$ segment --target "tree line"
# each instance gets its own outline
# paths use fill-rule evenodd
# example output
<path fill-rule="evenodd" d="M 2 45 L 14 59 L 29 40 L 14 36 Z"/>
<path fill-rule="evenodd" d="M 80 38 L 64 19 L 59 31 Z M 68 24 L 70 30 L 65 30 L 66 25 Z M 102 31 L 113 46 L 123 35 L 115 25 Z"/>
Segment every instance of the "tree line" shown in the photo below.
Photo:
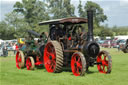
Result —
<path fill-rule="evenodd" d="M 74 17 L 80 17 L 87 18 L 87 12 L 85 12 L 89 9 L 92 9 L 94 12 L 94 35 L 96 36 L 100 36 L 104 37 L 107 36 L 124 35 L 128 35 L 128 27 L 119 27 L 115 26 L 111 28 L 110 29 L 107 25 L 103 26 L 102 27 L 101 22 L 105 22 L 103 21 L 107 20 L 107 15 L 105 15 L 103 9 L 96 3 L 91 1 L 87 1 L 84 5 L 82 5 L 81 0 L 79 0 L 79 4 L 77 8 L 72 4 L 71 5 L 71 0 L 45 0 L 41 1 L 37 0 L 22 0 L 22 2 L 16 2 L 13 7 L 13 11 L 5 15 L 5 19 L 4 20 L 0 22 L 0 39 L 14 39 L 22 37 L 24 37 L 28 34 L 26 34 L 26 30 L 30 29 L 34 30 L 39 33 L 44 31 L 48 31 L 48 26 L 39 26 L 38 23 L 42 21 L 46 21 L 46 20 L 63 18 Z M 78 9 L 78 15 L 75 14 L 75 10 Z M 85 28 L 87 28 L 86 24 L 85 26 L 84 24 Z"/>

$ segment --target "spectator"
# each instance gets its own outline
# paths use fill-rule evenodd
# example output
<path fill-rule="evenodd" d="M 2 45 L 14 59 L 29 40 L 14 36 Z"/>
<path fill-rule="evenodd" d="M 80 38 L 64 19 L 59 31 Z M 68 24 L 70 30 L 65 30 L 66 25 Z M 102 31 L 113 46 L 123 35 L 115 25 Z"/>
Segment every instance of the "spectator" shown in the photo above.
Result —
<path fill-rule="evenodd" d="M 8 51 L 6 45 L 4 45 L 3 50 L 3 55 L 4 57 L 8 56 Z"/>
<path fill-rule="evenodd" d="M 117 44 L 118 51 L 120 51 L 120 46 L 118 41 Z"/>
<path fill-rule="evenodd" d="M 15 50 L 18 51 L 19 49 L 19 48 L 17 44 L 16 43 Z"/>
<path fill-rule="evenodd" d="M 108 44 L 108 48 L 111 48 L 111 41 L 109 39 Z"/>
<path fill-rule="evenodd" d="M 16 53 L 16 44 L 14 43 L 12 47 L 13 47 L 14 53 L 15 55 Z"/>

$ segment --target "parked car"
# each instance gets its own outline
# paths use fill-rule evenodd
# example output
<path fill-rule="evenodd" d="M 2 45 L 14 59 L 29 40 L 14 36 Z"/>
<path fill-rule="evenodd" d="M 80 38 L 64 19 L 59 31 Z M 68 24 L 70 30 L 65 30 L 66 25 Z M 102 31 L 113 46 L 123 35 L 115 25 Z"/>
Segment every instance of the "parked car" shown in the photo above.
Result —
<path fill-rule="evenodd" d="M 5 47 L 7 47 L 7 50 L 14 50 L 12 46 L 9 45 Z"/>
<path fill-rule="evenodd" d="M 124 53 L 128 53 L 128 39 L 126 40 L 121 40 L 119 44 L 119 49 L 123 51 Z"/>
<path fill-rule="evenodd" d="M 117 41 L 112 41 L 111 46 L 111 47 L 116 48 L 117 48 Z"/>
<path fill-rule="evenodd" d="M 105 40 L 101 40 L 97 41 L 98 44 L 101 45 L 103 44 Z"/>
<path fill-rule="evenodd" d="M 104 41 L 104 43 L 100 46 L 107 48 L 111 48 L 111 40 L 108 40 Z"/>
<path fill-rule="evenodd" d="M 122 46 L 120 45 L 125 45 L 126 44 L 126 40 L 120 40 L 119 45 Z"/>

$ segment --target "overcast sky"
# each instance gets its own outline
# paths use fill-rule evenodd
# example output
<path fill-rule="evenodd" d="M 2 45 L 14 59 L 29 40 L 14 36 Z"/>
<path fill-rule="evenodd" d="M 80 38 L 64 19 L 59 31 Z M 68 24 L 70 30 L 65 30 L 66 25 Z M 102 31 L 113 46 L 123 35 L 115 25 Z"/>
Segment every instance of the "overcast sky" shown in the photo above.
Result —
<path fill-rule="evenodd" d="M 128 26 L 128 0 L 91 0 L 89 1 L 93 1 L 97 3 L 104 9 L 104 13 L 107 15 L 108 19 L 104 24 L 107 24 L 111 27 L 115 25 L 120 26 Z M 4 15 L 13 10 L 13 5 L 14 5 L 16 1 L 22 1 L 20 0 L 0 0 L 0 21 L 4 19 Z M 71 0 L 71 3 L 76 7 L 78 6 L 79 2 L 79 0 Z M 82 1 L 82 5 L 83 5 L 88 1 L 86 0 L 80 0 Z M 78 14 L 77 10 L 75 10 L 76 15 Z"/>

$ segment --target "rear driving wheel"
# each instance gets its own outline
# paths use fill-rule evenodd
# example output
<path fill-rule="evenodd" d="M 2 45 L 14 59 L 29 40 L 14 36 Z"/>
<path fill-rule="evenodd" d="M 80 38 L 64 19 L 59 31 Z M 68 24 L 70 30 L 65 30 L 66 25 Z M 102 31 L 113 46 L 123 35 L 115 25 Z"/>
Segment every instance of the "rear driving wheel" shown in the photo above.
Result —
<path fill-rule="evenodd" d="M 35 64 L 33 57 L 28 57 L 26 60 L 26 66 L 27 70 L 34 70 Z"/>
<path fill-rule="evenodd" d="M 25 59 L 24 55 L 22 51 L 17 51 L 16 56 L 16 67 L 19 69 L 23 68 L 25 63 L 24 64 Z"/>
<path fill-rule="evenodd" d="M 48 72 L 55 72 L 53 73 L 57 72 L 61 72 L 61 71 L 63 64 L 63 53 L 61 45 L 56 41 L 51 41 L 47 43 L 44 50 L 44 63 L 45 67 Z"/>
<path fill-rule="evenodd" d="M 86 63 L 84 55 L 80 52 L 77 52 L 73 54 L 71 60 L 71 67 L 72 71 L 75 76 L 82 76 L 86 73 L 85 72 Z"/>
<path fill-rule="evenodd" d="M 112 61 L 111 57 L 108 52 L 104 51 L 102 51 L 98 54 L 97 59 L 97 64 L 98 62 L 97 67 L 100 73 L 105 73 L 106 74 L 111 72 L 112 68 Z"/>

